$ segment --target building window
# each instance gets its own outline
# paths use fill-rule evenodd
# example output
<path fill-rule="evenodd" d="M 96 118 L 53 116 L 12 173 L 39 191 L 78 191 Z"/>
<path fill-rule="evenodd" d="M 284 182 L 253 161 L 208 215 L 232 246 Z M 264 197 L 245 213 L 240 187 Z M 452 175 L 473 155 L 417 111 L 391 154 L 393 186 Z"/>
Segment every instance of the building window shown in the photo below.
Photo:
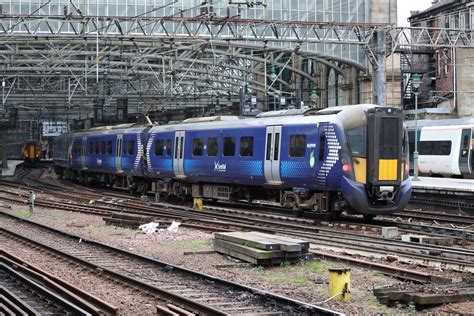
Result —
<path fill-rule="evenodd" d="M 247 156 L 245 157 L 253 156 L 253 148 L 254 138 L 249 136 L 245 137 L 241 137 L 240 142 L 240 156 Z"/>
<path fill-rule="evenodd" d="M 218 154 L 218 139 L 216 138 L 208 138 L 207 143 L 207 156 L 217 156 Z"/>
<path fill-rule="evenodd" d="M 306 151 L 306 135 L 291 135 L 290 138 L 290 145 L 289 156 L 292 157 L 305 157 Z"/>
<path fill-rule="evenodd" d="M 224 137 L 224 143 L 223 156 L 234 156 L 235 154 L 235 137 Z"/>
<path fill-rule="evenodd" d="M 155 140 L 155 156 L 163 156 L 164 154 L 164 141 L 162 140 Z"/>
<path fill-rule="evenodd" d="M 202 138 L 194 138 L 193 141 L 193 156 L 203 156 L 203 153 L 204 143 Z"/>

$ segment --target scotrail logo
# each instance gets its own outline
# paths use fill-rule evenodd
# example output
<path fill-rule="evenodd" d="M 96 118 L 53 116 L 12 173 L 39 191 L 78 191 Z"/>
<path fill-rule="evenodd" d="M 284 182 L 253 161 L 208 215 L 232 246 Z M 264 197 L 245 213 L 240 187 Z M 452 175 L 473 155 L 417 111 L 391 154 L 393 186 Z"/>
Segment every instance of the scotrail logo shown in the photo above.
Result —
<path fill-rule="evenodd" d="M 226 164 L 221 164 L 218 162 L 214 162 L 214 172 L 226 172 Z"/>

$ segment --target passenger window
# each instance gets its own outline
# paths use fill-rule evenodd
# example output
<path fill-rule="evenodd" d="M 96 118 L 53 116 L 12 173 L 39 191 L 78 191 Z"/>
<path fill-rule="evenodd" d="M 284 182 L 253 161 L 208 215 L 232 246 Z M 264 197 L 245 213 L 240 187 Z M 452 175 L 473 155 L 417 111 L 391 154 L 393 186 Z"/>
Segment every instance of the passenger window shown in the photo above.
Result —
<path fill-rule="evenodd" d="M 164 141 L 162 140 L 155 140 L 155 156 L 163 156 L 164 154 Z"/>
<path fill-rule="evenodd" d="M 106 152 L 106 143 L 107 142 L 103 141 L 101 143 L 101 154 L 105 154 Z"/>
<path fill-rule="evenodd" d="M 107 141 L 107 154 L 110 155 L 112 154 L 112 141 Z"/>
<path fill-rule="evenodd" d="M 126 144 L 127 146 L 127 141 L 122 140 L 123 154 L 124 156 L 127 155 L 127 148 Z"/>
<path fill-rule="evenodd" d="M 193 141 L 193 156 L 203 156 L 203 152 L 204 142 L 202 138 L 194 138 Z"/>
<path fill-rule="evenodd" d="M 95 142 L 95 154 L 98 155 L 100 151 L 100 144 L 97 140 L 97 142 Z"/>
<path fill-rule="evenodd" d="M 321 132 L 319 142 L 319 161 L 323 161 L 325 157 L 324 155 L 325 153 L 326 141 L 326 137 L 325 132 Z"/>
<path fill-rule="evenodd" d="M 91 156 L 94 152 L 94 144 L 93 142 L 89 142 L 89 153 Z"/>
<path fill-rule="evenodd" d="M 172 144 L 171 139 L 167 139 L 166 144 L 166 152 L 167 156 L 171 156 L 172 154 Z"/>
<path fill-rule="evenodd" d="M 224 143 L 223 156 L 234 156 L 235 154 L 235 137 L 224 137 Z"/>
<path fill-rule="evenodd" d="M 217 156 L 218 154 L 218 139 L 216 138 L 208 138 L 207 143 L 207 156 Z"/>
<path fill-rule="evenodd" d="M 292 157 L 305 157 L 306 151 L 306 135 L 291 135 L 290 138 L 290 147 L 289 156 Z"/>
<path fill-rule="evenodd" d="M 240 156 L 246 157 L 253 156 L 253 146 L 254 138 L 252 137 L 241 137 L 240 142 Z"/>
<path fill-rule="evenodd" d="M 135 143 L 135 142 L 136 141 L 132 140 L 128 142 L 128 154 L 130 155 L 134 155 Z"/>
<path fill-rule="evenodd" d="M 180 159 L 183 159 L 184 145 L 184 137 L 180 137 Z"/>

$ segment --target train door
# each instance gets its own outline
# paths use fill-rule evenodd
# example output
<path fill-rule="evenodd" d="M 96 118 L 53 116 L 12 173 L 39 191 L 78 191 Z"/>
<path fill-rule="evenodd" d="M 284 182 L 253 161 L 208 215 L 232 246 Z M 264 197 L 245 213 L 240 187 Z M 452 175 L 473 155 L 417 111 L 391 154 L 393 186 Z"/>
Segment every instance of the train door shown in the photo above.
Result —
<path fill-rule="evenodd" d="M 470 159 L 474 158 L 469 156 L 471 156 L 470 146 L 471 144 L 471 130 L 470 128 L 468 129 L 463 129 L 461 133 L 461 140 L 459 158 L 459 168 L 462 175 L 468 175 L 472 173 L 472 167 L 470 164 Z"/>
<path fill-rule="evenodd" d="M 81 156 L 80 158 L 81 168 L 84 169 L 86 168 L 86 162 L 85 164 L 86 157 L 87 137 L 83 137 L 82 139 L 81 146 L 81 152 L 80 150 Z"/>
<path fill-rule="evenodd" d="M 174 150 L 173 169 L 176 177 L 179 178 L 183 178 L 185 177 L 184 168 L 184 157 L 185 135 L 185 131 L 176 131 L 175 134 L 175 146 Z"/>
<path fill-rule="evenodd" d="M 281 140 L 282 126 L 267 126 L 266 129 L 265 159 L 264 164 L 264 172 L 265 178 L 267 183 L 272 184 L 281 184 L 280 169 Z"/>
<path fill-rule="evenodd" d="M 122 154 L 123 142 L 123 134 L 119 134 L 117 135 L 116 144 L 115 163 L 117 173 L 118 172 L 122 172 L 121 163 Z"/>

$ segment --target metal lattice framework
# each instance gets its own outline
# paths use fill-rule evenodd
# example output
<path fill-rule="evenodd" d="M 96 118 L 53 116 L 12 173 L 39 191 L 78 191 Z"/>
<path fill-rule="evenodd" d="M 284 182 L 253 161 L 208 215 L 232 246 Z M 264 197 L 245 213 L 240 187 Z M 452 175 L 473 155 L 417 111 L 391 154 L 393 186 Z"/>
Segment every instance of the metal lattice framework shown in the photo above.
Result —
<path fill-rule="evenodd" d="M 163 105 L 176 103 L 179 98 L 185 100 L 191 96 L 222 97 L 238 95 L 239 89 L 245 86 L 249 91 L 277 96 L 282 93 L 281 89 L 290 88 L 289 83 L 280 76 L 284 68 L 299 75 L 310 83 L 316 81 L 312 75 L 292 66 L 291 57 L 296 55 L 325 64 L 339 72 L 345 64 L 363 71 L 367 69 L 366 58 L 345 51 L 345 47 L 356 47 L 356 51 L 364 51 L 375 66 L 380 60 L 381 48 L 385 56 L 401 46 L 433 48 L 444 47 L 473 47 L 472 30 L 464 30 L 421 28 L 399 28 L 377 24 L 324 23 L 296 21 L 277 21 L 222 18 L 206 14 L 198 17 L 115 17 L 83 16 L 79 10 L 66 16 L 16 15 L 3 15 L 0 21 L 0 74 L 3 78 L 3 105 L 9 102 L 31 106 L 91 104 L 92 100 L 125 97 L 135 99 L 139 102 L 152 99 Z M 268 83 L 267 77 L 272 66 L 280 70 L 275 79 Z M 377 36 L 382 29 L 385 35 L 385 46 L 376 45 Z"/>

